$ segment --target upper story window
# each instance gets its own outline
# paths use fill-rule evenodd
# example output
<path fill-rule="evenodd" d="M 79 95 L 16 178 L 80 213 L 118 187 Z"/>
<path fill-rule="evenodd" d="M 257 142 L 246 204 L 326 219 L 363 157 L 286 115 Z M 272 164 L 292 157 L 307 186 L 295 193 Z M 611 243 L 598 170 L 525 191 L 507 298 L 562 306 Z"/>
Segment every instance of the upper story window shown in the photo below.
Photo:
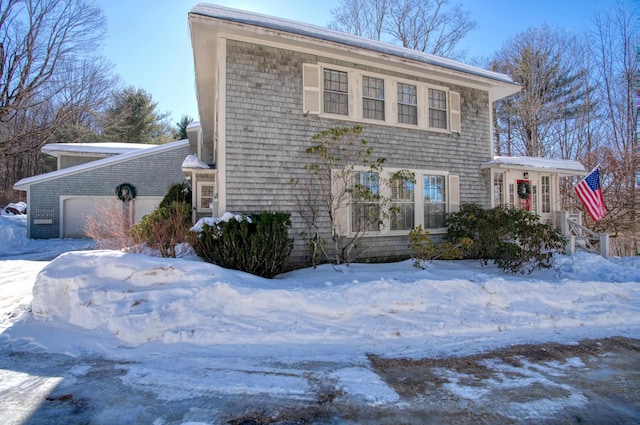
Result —
<path fill-rule="evenodd" d="M 379 120 L 385 121 L 385 115 L 384 86 L 384 80 L 379 78 L 364 76 L 362 82 L 362 95 L 363 97 L 362 102 L 363 118 Z"/>
<path fill-rule="evenodd" d="M 429 94 L 429 127 L 443 129 L 447 129 L 447 96 L 445 91 L 429 88 L 428 92 Z"/>
<path fill-rule="evenodd" d="M 311 114 L 358 122 L 365 120 L 374 121 L 379 124 L 393 126 L 410 126 L 420 129 L 448 133 L 461 133 L 461 98 L 459 93 L 451 90 L 445 86 L 437 86 L 431 83 L 421 82 L 408 78 L 398 79 L 390 75 L 378 74 L 343 67 L 331 64 L 305 63 L 302 67 L 303 87 L 302 100 L 303 114 Z"/>
<path fill-rule="evenodd" d="M 348 104 L 348 76 L 347 72 L 329 69 L 324 69 L 324 112 L 333 114 L 348 115 L 349 111 Z"/>
<path fill-rule="evenodd" d="M 417 94 L 417 86 L 403 83 L 398 83 L 397 88 L 398 114 L 398 123 L 417 125 L 418 123 Z"/>

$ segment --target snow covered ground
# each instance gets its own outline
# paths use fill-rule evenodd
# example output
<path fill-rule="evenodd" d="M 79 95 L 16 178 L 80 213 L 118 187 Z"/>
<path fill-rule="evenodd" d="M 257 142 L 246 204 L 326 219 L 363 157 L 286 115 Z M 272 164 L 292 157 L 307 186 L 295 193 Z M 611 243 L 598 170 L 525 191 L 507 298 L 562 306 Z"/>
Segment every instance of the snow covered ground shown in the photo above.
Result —
<path fill-rule="evenodd" d="M 524 276 L 506 274 L 493 266 L 482 267 L 477 261 L 434 261 L 423 270 L 413 269 L 411 261 L 388 264 L 355 264 L 337 269 L 330 266 L 294 271 L 269 280 L 203 263 L 197 259 L 164 259 L 112 251 L 89 251 L 90 241 L 59 240 L 27 241 L 24 216 L 1 216 L 0 221 L 0 347 L 4 352 L 23 352 L 80 359 L 97 358 L 120 363 L 119 385 L 138 391 L 152 392 L 159 400 L 172 401 L 194 399 L 212 391 L 219 395 L 284 394 L 305 399 L 312 391 L 308 369 L 294 365 L 330 363 L 332 367 L 314 372 L 347 395 L 372 405 L 390 405 L 401 402 L 398 394 L 370 370 L 368 354 L 391 357 L 459 356 L 520 343 L 563 342 L 572 343 L 581 339 L 620 336 L 640 338 L 640 257 L 606 259 L 582 252 L 572 257 L 557 256 L 554 268 Z M 44 377 L 13 370 L 8 356 L 1 364 L 0 417 L 10 414 L 15 424 L 32 415 L 43 398 L 70 382 L 69 375 Z M 34 403 L 19 402 L 16 394 L 32 385 Z M 212 423 L 216 421 L 193 420 L 197 415 L 171 423 Z M 171 422 L 158 413 L 158 424 Z M 81 365 L 69 373 L 83 374 Z"/>

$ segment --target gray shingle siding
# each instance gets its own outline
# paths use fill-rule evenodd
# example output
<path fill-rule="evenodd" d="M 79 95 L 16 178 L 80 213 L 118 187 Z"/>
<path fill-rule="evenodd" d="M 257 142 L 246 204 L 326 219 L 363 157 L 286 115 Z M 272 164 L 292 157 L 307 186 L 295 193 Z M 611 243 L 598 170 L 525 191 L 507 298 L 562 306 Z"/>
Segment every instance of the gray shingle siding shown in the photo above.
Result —
<path fill-rule="evenodd" d="M 290 179 L 305 177 L 304 164 L 312 161 L 304 151 L 312 145 L 311 137 L 324 130 L 336 127 L 350 127 L 358 123 L 323 118 L 313 115 L 303 116 L 302 97 L 302 64 L 322 62 L 415 80 L 413 76 L 390 73 L 382 69 L 364 68 L 356 64 L 303 53 L 230 40 L 227 42 L 226 87 L 226 146 L 227 210 L 235 212 L 247 212 L 267 210 L 292 212 L 293 225 L 292 234 L 295 238 L 294 261 L 302 261 L 307 254 L 306 242 L 300 236 L 300 232 L 306 231 L 295 201 L 295 189 L 290 183 Z M 461 94 L 461 109 L 462 131 L 460 135 L 380 125 L 364 124 L 364 136 L 373 148 L 373 158 L 386 157 L 386 167 L 441 170 L 460 176 L 460 203 L 474 202 L 489 207 L 489 184 L 479 165 L 491 158 L 489 105 L 488 92 L 427 80 L 417 80 L 449 87 Z M 375 245 L 366 252 L 368 258 L 395 258 L 408 256 L 408 237 L 383 236 L 375 238 Z"/>
<path fill-rule="evenodd" d="M 30 190 L 29 216 L 31 232 L 31 238 L 37 239 L 56 238 L 60 237 L 60 222 L 61 218 L 60 203 L 60 196 L 111 196 L 115 196 L 115 188 L 122 183 L 129 183 L 136 187 L 137 196 L 164 196 L 172 183 L 184 181 L 184 175 L 181 169 L 181 165 L 184 159 L 189 153 L 189 145 L 179 148 L 121 162 L 95 169 L 90 169 L 79 173 L 32 184 Z M 39 208 L 54 208 L 53 224 L 35 224 L 35 211 Z"/>

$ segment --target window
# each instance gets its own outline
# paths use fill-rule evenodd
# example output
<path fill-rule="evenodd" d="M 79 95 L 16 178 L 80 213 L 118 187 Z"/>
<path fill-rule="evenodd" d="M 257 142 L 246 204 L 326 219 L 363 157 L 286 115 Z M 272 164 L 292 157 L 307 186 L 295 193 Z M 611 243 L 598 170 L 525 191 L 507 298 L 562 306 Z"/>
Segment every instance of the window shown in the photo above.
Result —
<path fill-rule="evenodd" d="M 364 76 L 363 79 L 363 118 L 379 120 L 385 121 L 384 86 L 384 80 L 382 79 Z"/>
<path fill-rule="evenodd" d="M 409 76 L 397 80 L 381 73 L 351 69 L 333 64 L 319 63 L 303 63 L 302 68 L 302 102 L 303 114 L 325 115 L 332 119 L 341 119 L 359 122 L 366 120 L 389 126 L 413 126 L 418 129 L 442 132 L 461 133 L 462 122 L 461 117 L 461 97 L 459 92 L 451 91 L 448 87 L 419 82 Z M 390 112 L 395 107 L 397 112 Z"/>
<path fill-rule="evenodd" d="M 211 182 L 198 182 L 197 189 L 198 187 L 198 210 L 201 211 L 205 210 L 210 212 L 214 207 L 214 202 L 216 201 L 215 190 L 215 185 Z"/>
<path fill-rule="evenodd" d="M 494 173 L 493 185 L 494 197 L 494 206 L 497 206 L 505 202 L 504 193 L 504 178 L 503 173 Z"/>
<path fill-rule="evenodd" d="M 415 183 L 406 179 L 399 178 L 391 181 L 391 196 L 390 203 L 391 217 L 390 224 L 391 230 L 410 230 L 414 228 L 415 218 Z"/>
<path fill-rule="evenodd" d="M 551 187 L 550 182 L 550 176 L 541 176 L 541 213 L 551 213 L 551 196 L 550 191 Z"/>
<path fill-rule="evenodd" d="M 430 89 L 428 90 L 429 96 L 429 127 L 443 129 L 447 129 L 447 94 L 444 90 Z"/>
<path fill-rule="evenodd" d="M 445 193 L 445 177 L 441 175 L 423 175 L 424 193 L 424 228 L 438 228 L 445 227 L 446 202 Z"/>
<path fill-rule="evenodd" d="M 417 86 L 403 83 L 398 83 L 397 88 L 398 116 L 398 123 L 417 125 L 418 121 L 417 117 L 418 113 L 417 108 Z"/>
<path fill-rule="evenodd" d="M 324 69 L 324 112 L 333 114 L 348 115 L 349 111 L 348 104 L 348 76 L 347 72 L 328 69 Z"/>
<path fill-rule="evenodd" d="M 356 172 L 353 176 L 351 191 L 352 203 L 352 223 L 351 227 L 353 232 L 366 231 L 379 231 L 381 222 L 380 205 L 380 195 L 379 174 L 374 172 Z"/>

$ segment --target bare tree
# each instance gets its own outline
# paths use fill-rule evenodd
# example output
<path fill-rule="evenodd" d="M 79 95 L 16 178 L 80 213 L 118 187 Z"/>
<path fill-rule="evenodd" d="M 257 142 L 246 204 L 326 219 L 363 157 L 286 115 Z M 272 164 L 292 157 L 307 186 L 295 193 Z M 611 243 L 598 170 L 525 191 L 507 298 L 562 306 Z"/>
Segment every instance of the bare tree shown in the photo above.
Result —
<path fill-rule="evenodd" d="M 594 226 L 615 236 L 612 241 L 612 250 L 617 255 L 636 255 L 638 248 L 636 229 L 637 203 L 635 185 L 635 174 L 638 169 L 637 154 L 637 137 L 638 109 L 635 101 L 636 97 L 638 60 L 636 23 L 638 18 L 631 7 L 623 2 L 619 2 L 614 10 L 602 11 L 594 15 L 594 28 L 589 37 L 591 53 L 597 66 L 594 78 L 597 84 L 597 91 L 601 104 L 602 127 L 601 132 L 603 143 L 598 151 L 592 153 L 592 163 L 599 163 L 602 168 L 604 194 L 608 215 Z"/>
<path fill-rule="evenodd" d="M 84 0 L 0 0 L 0 122 L 7 122 L 20 111 L 28 109 L 46 100 L 48 96 L 43 96 L 49 82 L 59 76 L 61 67 L 78 57 L 93 51 L 102 38 L 105 28 L 105 21 L 101 10 Z"/>
<path fill-rule="evenodd" d="M 110 67 L 94 55 L 104 34 L 105 20 L 101 10 L 88 0 L 0 0 L 0 172 L 7 177 L 0 186 L 0 197 L 11 196 L 10 187 L 16 180 L 39 172 L 42 163 L 39 148 L 48 141 L 54 139 L 64 126 L 86 120 L 86 99 L 93 99 L 94 106 L 99 104 L 100 99 L 93 96 L 113 84 L 103 82 Z"/>
<path fill-rule="evenodd" d="M 449 0 L 341 0 L 339 6 L 331 11 L 333 20 L 329 23 L 329 27 L 353 34 L 378 40 L 385 34 L 404 47 L 454 59 L 460 59 L 465 56 L 465 52 L 456 50 L 458 43 L 471 31 L 477 27 L 477 23 L 470 18 L 469 12 L 463 10 L 461 5 L 449 6 Z"/>
<path fill-rule="evenodd" d="M 492 69 L 509 75 L 522 86 L 521 92 L 504 101 L 496 103 L 497 133 L 500 137 L 508 136 L 510 144 L 509 154 L 523 154 L 531 156 L 547 156 L 551 154 L 556 143 L 553 137 L 554 125 L 565 120 L 574 120 L 582 111 L 590 108 L 589 85 L 586 84 L 588 72 L 580 53 L 583 49 L 577 37 L 560 30 L 554 30 L 546 26 L 530 29 L 510 39 L 496 55 L 491 65 Z"/>
<path fill-rule="evenodd" d="M 389 8 L 388 4 L 390 0 L 340 0 L 339 6 L 331 11 L 332 21 L 329 25 L 330 28 L 356 35 L 377 40 L 380 40 L 383 32 L 383 26 Z"/>

